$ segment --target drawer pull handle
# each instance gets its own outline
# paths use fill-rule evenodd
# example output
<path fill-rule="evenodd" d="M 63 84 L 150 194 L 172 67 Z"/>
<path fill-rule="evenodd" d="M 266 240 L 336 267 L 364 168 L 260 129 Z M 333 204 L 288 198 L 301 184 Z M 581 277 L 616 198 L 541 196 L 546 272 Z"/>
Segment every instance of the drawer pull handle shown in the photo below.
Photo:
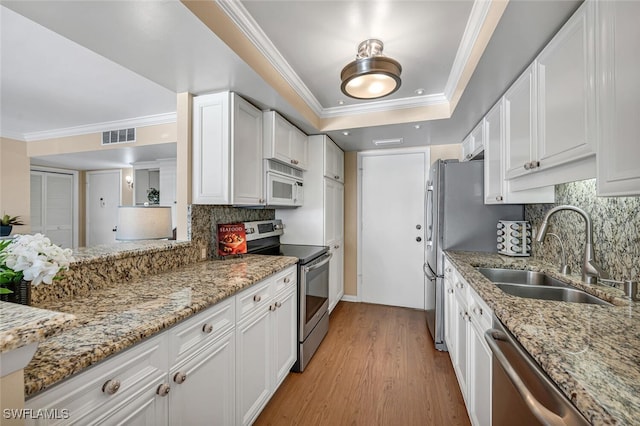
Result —
<path fill-rule="evenodd" d="M 261 300 L 261 296 L 259 295 L 254 295 L 253 299 L 255 303 L 256 302 L 260 302 Z"/>
<path fill-rule="evenodd" d="M 213 326 L 210 324 L 204 324 L 202 328 L 202 330 L 203 332 L 208 334 L 212 332 L 213 330 Z"/>
<path fill-rule="evenodd" d="M 287 284 L 290 282 L 290 278 L 289 277 L 285 277 L 284 279 L 284 283 Z"/>
<path fill-rule="evenodd" d="M 280 308 L 282 306 L 281 302 L 277 301 L 275 303 L 276 308 Z"/>
<path fill-rule="evenodd" d="M 272 304 L 273 305 L 269 305 L 269 311 L 274 311 L 276 310 L 276 306 Z"/>
<path fill-rule="evenodd" d="M 157 394 L 162 397 L 164 397 L 168 395 L 170 391 L 170 385 L 166 384 L 161 384 L 157 389 Z"/>
<path fill-rule="evenodd" d="M 109 395 L 113 395 L 114 394 L 120 389 L 121 383 L 119 380 L 109 380 L 103 384 L 102 389 L 103 392 Z"/>
<path fill-rule="evenodd" d="M 183 383 L 186 379 L 187 377 L 186 373 L 178 372 L 174 375 L 173 379 L 174 381 L 175 382 L 179 384 Z"/>

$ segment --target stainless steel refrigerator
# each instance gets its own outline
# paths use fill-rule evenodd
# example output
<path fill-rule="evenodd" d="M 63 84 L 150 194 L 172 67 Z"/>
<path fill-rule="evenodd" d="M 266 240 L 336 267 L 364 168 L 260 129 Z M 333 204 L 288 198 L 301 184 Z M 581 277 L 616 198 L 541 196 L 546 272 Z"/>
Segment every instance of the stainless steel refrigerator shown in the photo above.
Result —
<path fill-rule="evenodd" d="M 430 169 L 426 197 L 426 235 L 424 272 L 427 277 L 425 298 L 428 328 L 435 342 L 436 349 L 447 351 L 444 339 L 444 250 L 458 250 L 492 252 L 497 252 L 496 232 L 498 220 L 524 220 L 524 205 L 484 205 L 484 161 L 459 162 L 458 160 L 437 160 Z"/>

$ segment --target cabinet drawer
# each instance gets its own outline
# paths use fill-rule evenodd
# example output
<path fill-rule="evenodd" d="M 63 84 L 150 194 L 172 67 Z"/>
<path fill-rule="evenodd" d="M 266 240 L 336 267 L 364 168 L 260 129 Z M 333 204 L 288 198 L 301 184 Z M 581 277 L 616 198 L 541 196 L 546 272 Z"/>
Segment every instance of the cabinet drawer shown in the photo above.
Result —
<path fill-rule="evenodd" d="M 279 273 L 275 277 L 274 295 L 282 291 L 287 290 L 296 285 L 297 281 L 297 266 L 294 265 Z"/>
<path fill-rule="evenodd" d="M 488 306 L 473 289 L 469 287 L 468 291 L 469 297 L 469 314 L 471 317 L 471 321 L 481 334 L 492 327 L 492 311 Z"/>
<path fill-rule="evenodd" d="M 26 401 L 24 407 L 32 409 L 50 409 L 67 410 L 71 418 L 51 421 L 47 424 L 86 424 L 96 419 L 99 415 L 132 398 L 140 392 L 148 390 L 154 393 L 157 385 L 165 377 L 168 366 L 166 353 L 167 349 L 167 339 L 163 336 L 158 336 L 137 345 L 127 350 L 115 357 L 111 358 L 64 382 Z M 35 419 L 27 420 L 25 424 L 37 424 Z"/>
<path fill-rule="evenodd" d="M 180 324 L 175 328 L 171 330 L 170 337 L 170 343 L 171 351 L 176 354 L 170 359 L 181 361 L 185 356 L 189 356 L 199 349 L 234 327 L 235 323 L 235 307 L 234 298 L 231 297 L 213 306 Z"/>
<path fill-rule="evenodd" d="M 238 321 L 250 315 L 257 310 L 270 303 L 273 296 L 273 289 L 271 285 L 274 279 L 270 278 L 254 285 L 240 293 L 236 297 L 236 318 Z"/>

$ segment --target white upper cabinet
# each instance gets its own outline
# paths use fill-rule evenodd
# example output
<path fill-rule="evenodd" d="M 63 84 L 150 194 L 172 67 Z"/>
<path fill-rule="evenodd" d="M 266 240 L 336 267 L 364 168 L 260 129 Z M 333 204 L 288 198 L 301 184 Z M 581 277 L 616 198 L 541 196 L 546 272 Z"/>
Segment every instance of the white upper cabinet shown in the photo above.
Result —
<path fill-rule="evenodd" d="M 483 121 L 480 121 L 468 136 L 463 140 L 462 145 L 462 156 L 461 161 L 468 161 L 474 158 L 480 154 L 484 149 L 484 140 Z"/>
<path fill-rule="evenodd" d="M 640 14 L 640 2 L 630 1 L 603 1 L 598 3 L 597 28 L 598 51 L 597 64 L 597 71 L 600 131 L 598 136 L 597 161 L 597 185 L 598 195 L 607 196 L 640 195 L 640 143 L 638 139 L 640 132 L 640 80 L 638 74 L 640 63 L 640 26 L 637 21 Z"/>
<path fill-rule="evenodd" d="M 264 158 L 277 160 L 292 166 L 303 170 L 307 170 L 308 158 L 308 146 L 307 135 L 286 120 L 275 111 L 263 111 L 264 119 Z"/>
<path fill-rule="evenodd" d="M 485 204 L 496 204 L 545 203 L 554 202 L 555 198 L 554 186 L 548 186 L 518 191 L 511 191 L 512 182 L 505 179 L 506 160 L 503 154 L 505 145 L 504 128 L 504 109 L 505 100 L 501 99 L 489 112 L 483 120 L 484 126 L 484 186 Z"/>
<path fill-rule="evenodd" d="M 516 80 L 516 81 L 504 95 L 505 107 L 506 167 L 505 179 L 509 179 L 523 175 L 531 169 L 531 163 L 536 156 L 535 117 L 535 104 L 536 92 L 534 63 Z"/>
<path fill-rule="evenodd" d="M 263 164 L 263 135 L 262 112 L 236 94 L 228 92 L 193 97 L 193 204 L 204 204 L 264 205 Z"/>
<path fill-rule="evenodd" d="M 471 133 L 465 137 L 461 144 L 461 156 L 460 160 L 463 161 L 467 161 L 471 159 L 473 155 L 473 149 L 474 151 L 473 143 L 473 139 Z"/>
<path fill-rule="evenodd" d="M 324 145 L 324 176 L 331 179 L 344 183 L 344 152 L 329 138 L 327 136 Z"/>
<path fill-rule="evenodd" d="M 594 78 L 595 65 L 593 51 L 594 36 L 593 15 L 593 2 L 586 2 L 569 20 L 539 55 L 537 61 L 538 93 L 538 151 L 536 161 L 540 161 L 540 170 L 595 155 L 595 132 L 591 127 L 595 122 L 595 101 Z"/>
<path fill-rule="evenodd" d="M 578 9 L 536 59 L 505 94 L 505 123 L 507 168 L 505 178 L 511 181 L 511 190 L 518 191 L 595 177 L 595 124 L 596 120 L 594 74 L 595 70 L 594 47 L 593 2 L 587 1 Z"/>

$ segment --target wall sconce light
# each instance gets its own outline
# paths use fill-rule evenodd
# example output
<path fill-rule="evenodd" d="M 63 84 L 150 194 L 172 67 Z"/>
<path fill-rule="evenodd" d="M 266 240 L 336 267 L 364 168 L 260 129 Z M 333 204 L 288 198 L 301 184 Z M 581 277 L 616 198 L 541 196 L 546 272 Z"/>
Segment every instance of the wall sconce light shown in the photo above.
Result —
<path fill-rule="evenodd" d="M 125 178 L 127 184 L 130 189 L 134 188 L 133 187 L 133 180 L 132 176 L 128 175 Z"/>

